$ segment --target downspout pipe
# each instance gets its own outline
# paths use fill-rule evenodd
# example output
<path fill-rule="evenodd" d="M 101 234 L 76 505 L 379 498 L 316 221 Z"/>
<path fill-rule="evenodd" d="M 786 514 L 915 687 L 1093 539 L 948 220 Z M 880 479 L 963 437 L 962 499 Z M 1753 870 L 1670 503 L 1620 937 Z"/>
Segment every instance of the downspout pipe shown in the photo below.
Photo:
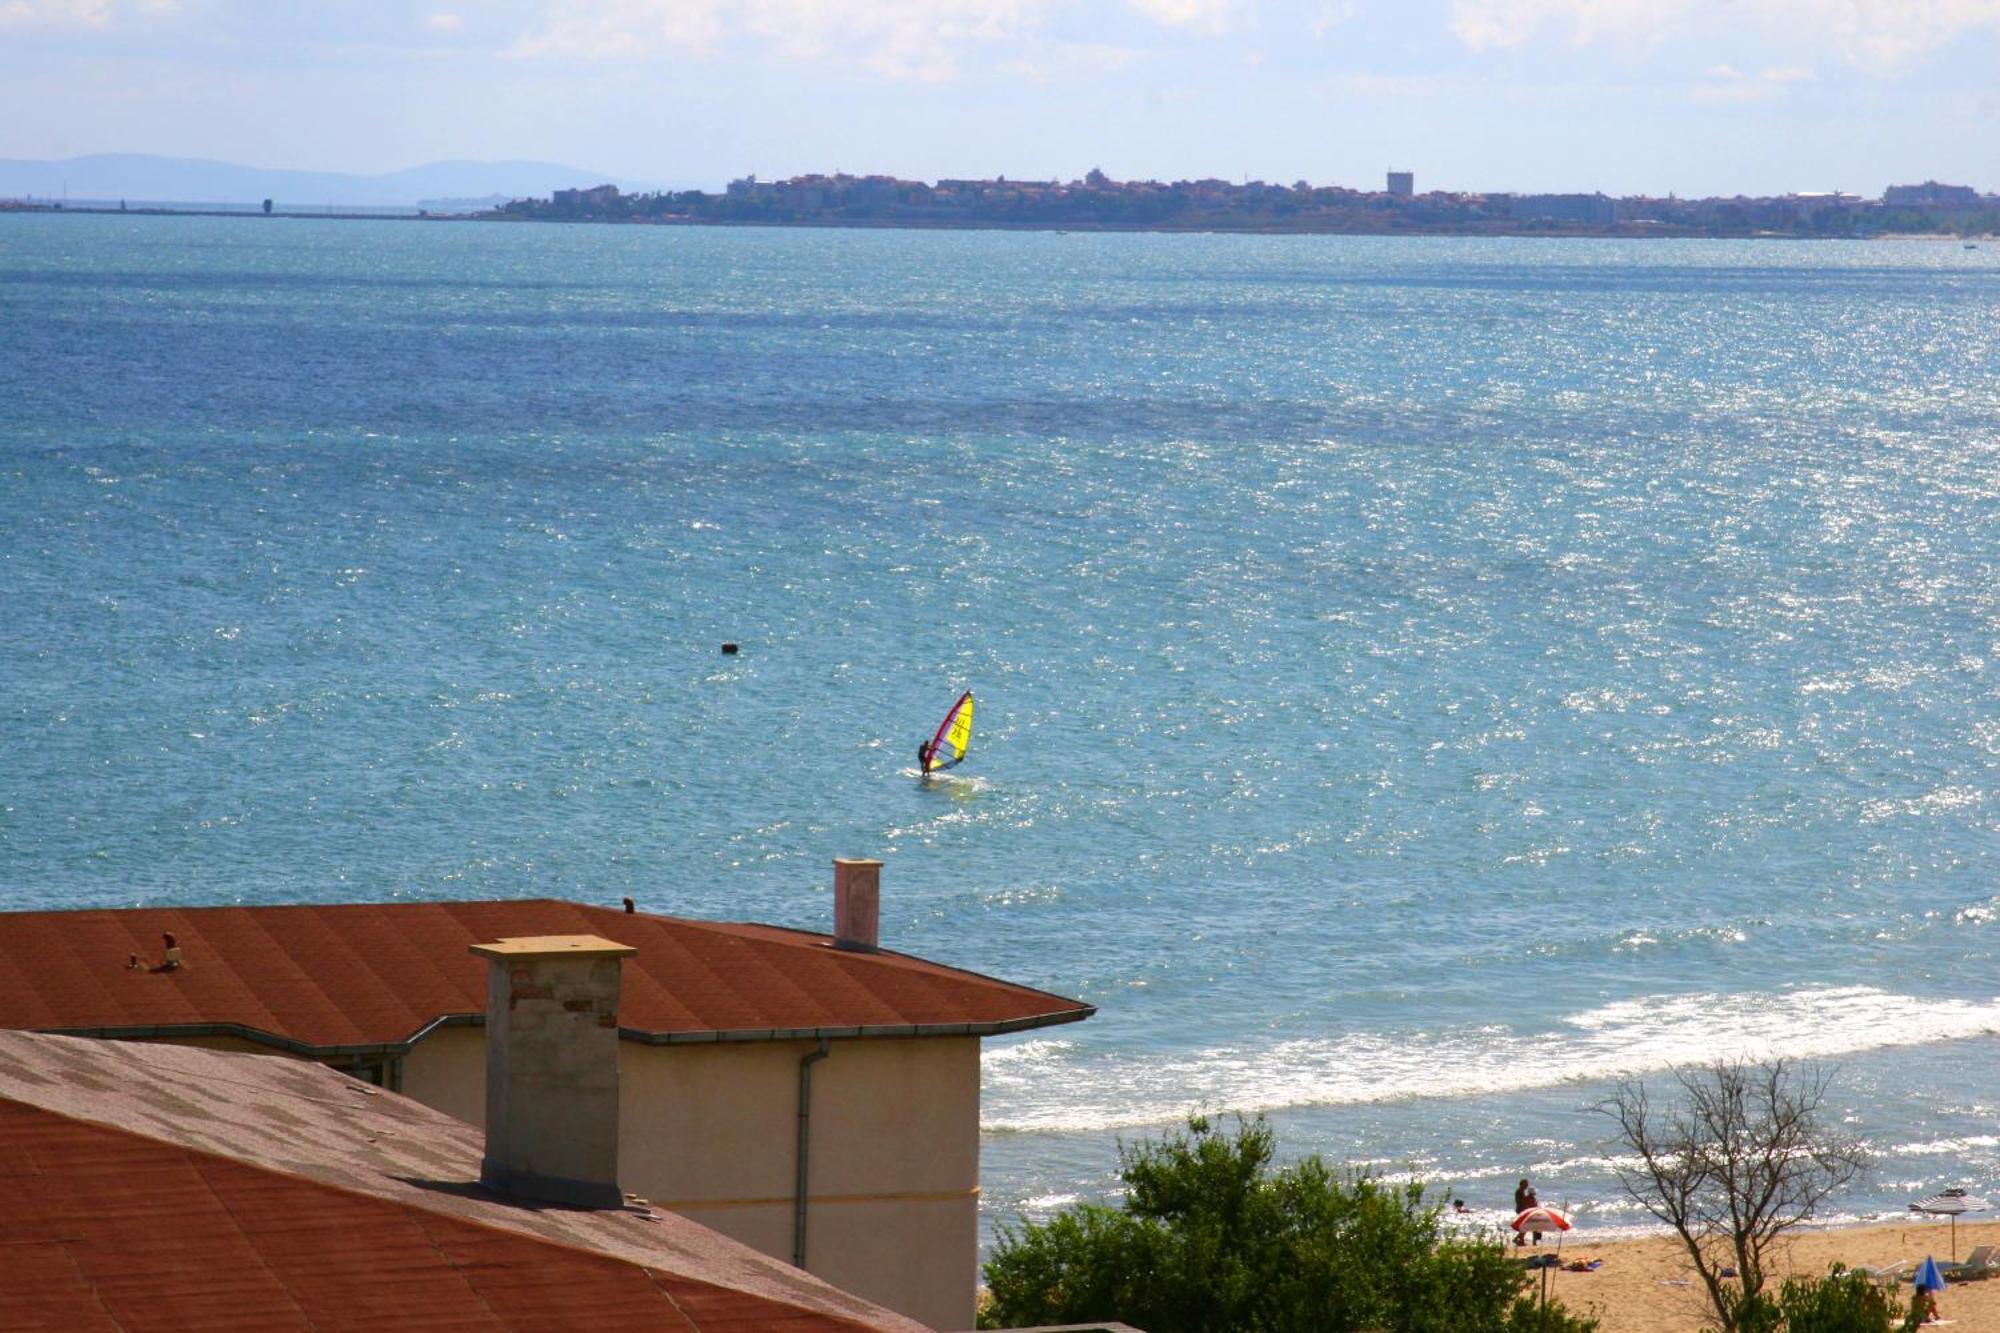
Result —
<path fill-rule="evenodd" d="M 798 1086 L 796 1176 L 792 1264 L 804 1270 L 806 1262 L 812 1067 L 830 1055 L 830 1041 L 822 1036 L 814 1049 L 800 1059 Z"/>

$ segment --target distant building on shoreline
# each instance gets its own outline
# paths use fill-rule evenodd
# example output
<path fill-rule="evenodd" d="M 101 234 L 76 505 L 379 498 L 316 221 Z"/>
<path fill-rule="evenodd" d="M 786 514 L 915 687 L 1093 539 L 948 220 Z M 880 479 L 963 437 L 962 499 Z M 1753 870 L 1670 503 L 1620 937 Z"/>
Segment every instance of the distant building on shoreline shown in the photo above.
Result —
<path fill-rule="evenodd" d="M 1589 194 L 1552 194 L 1516 195 L 1508 197 L 1508 216 L 1516 220 L 1567 222 L 1601 226 L 1610 225 L 1618 219 L 1615 201 L 1599 193 Z"/>
<path fill-rule="evenodd" d="M 444 208 L 421 215 L 488 220 L 665 224 L 1353 234 L 1538 235 L 1849 238 L 1905 233 L 2000 235 L 2000 196 L 1937 181 L 1889 187 L 1878 200 L 1838 191 L 1699 198 L 1571 192 L 1416 191 L 1414 170 L 1387 171 L 1382 189 L 1213 178 L 1121 181 L 1094 167 L 1081 179 L 942 178 L 930 183 L 879 174 L 812 173 L 772 182 L 749 175 L 730 181 L 721 193 L 687 190 L 631 194 L 609 184 L 555 191 L 549 198 L 519 198 L 479 214 Z M 305 216 L 419 216 L 418 211 L 278 204 L 276 213 Z M 91 212 L 116 211 L 122 201 L 0 201 L 0 208 L 42 207 Z M 133 202 L 131 212 L 240 213 L 244 206 Z"/>
<path fill-rule="evenodd" d="M 1941 184 L 1935 181 L 1927 181 L 1919 185 L 1892 186 L 1885 190 L 1882 203 L 1887 207 L 1903 207 L 1929 209 L 1975 209 L 1981 207 L 1981 197 L 1973 187 Z"/>
<path fill-rule="evenodd" d="M 697 191 L 623 196 L 614 190 L 562 191 L 553 200 L 517 200 L 496 215 L 514 219 L 743 224 L 1326 233 L 1708 236 L 1866 236 L 1888 231 L 1986 232 L 2000 229 L 2000 198 L 1940 183 L 1892 187 L 1878 203 L 1841 193 L 1694 199 L 1576 193 L 1416 192 L 1414 170 L 1388 171 L 1381 190 L 1214 179 L 1118 181 L 1094 167 L 1083 178 L 1072 181 L 945 178 L 929 183 L 883 175 L 813 174 L 772 182 L 750 175 L 731 181 L 721 195 Z"/>
<path fill-rule="evenodd" d="M 619 189 L 613 184 L 602 184 L 594 187 L 575 189 L 561 189 L 554 191 L 553 200 L 557 207 L 567 209 L 586 209 L 601 208 L 617 201 L 621 195 Z"/>

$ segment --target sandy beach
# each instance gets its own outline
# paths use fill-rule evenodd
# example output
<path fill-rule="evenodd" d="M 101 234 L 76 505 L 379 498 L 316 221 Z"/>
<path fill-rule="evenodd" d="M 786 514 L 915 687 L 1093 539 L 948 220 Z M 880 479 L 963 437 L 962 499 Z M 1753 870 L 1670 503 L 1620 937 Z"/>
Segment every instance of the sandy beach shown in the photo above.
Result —
<path fill-rule="evenodd" d="M 1563 1259 L 1602 1259 L 1602 1267 L 1591 1273 L 1552 1272 L 1549 1292 L 1574 1310 L 1598 1316 L 1604 1333 L 1696 1333 L 1707 1325 L 1703 1294 L 1677 1241 L 1662 1238 L 1592 1244 L 1586 1232 L 1571 1233 L 1562 1247 Z M 1908 1223 L 1800 1233 L 1784 1243 L 1786 1271 L 1796 1274 L 1824 1272 L 1833 1262 L 1871 1266 L 1935 1256 L 1941 1264 L 1949 1257 L 1951 1241 L 1946 1223 L 1913 1220 Z M 2000 1278 L 1951 1286 L 1940 1298 L 1941 1326 L 1970 1333 L 2000 1332 Z M 2000 1244 L 2000 1222 L 1962 1223 L 1957 1228 L 1957 1253 L 1962 1260 L 1976 1244 Z"/>

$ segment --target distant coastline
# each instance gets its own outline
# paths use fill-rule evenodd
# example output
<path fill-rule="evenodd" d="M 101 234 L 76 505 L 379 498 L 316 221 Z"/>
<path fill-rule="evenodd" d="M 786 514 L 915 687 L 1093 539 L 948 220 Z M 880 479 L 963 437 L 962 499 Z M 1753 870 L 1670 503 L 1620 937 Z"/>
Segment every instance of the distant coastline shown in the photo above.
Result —
<path fill-rule="evenodd" d="M 883 176 L 813 175 L 768 183 L 746 176 L 717 194 L 696 190 L 629 193 L 610 183 L 474 208 L 217 203 L 114 200 L 0 199 L 0 211 L 431 221 L 546 222 L 678 226 L 758 226 L 884 229 L 1286 235 L 1795 238 L 1799 239 L 1982 238 L 2000 235 L 2000 196 L 1934 181 L 1887 188 L 1878 200 L 1838 192 L 1696 199 L 1570 194 L 1416 192 L 1411 173 L 1391 172 L 1384 191 L 1247 181 L 1114 181 L 1095 171 L 1078 181 L 941 180 L 932 184 Z"/>
<path fill-rule="evenodd" d="M 886 176 L 808 175 L 770 183 L 744 176 L 718 194 L 692 191 L 625 194 L 612 184 L 556 191 L 547 199 L 516 199 L 495 211 L 523 220 L 1035 229 L 1071 231 L 1239 232 L 1260 234 L 1686 236 L 1870 237 L 1890 233 L 1988 235 L 2000 231 L 2000 196 L 1937 181 L 1890 187 L 1876 200 L 1838 191 L 1753 198 L 1610 197 L 1601 193 L 1418 192 L 1413 172 L 1389 171 L 1382 190 L 1214 179 L 1118 181 L 1097 170 L 1069 182 L 943 179 L 930 183 Z"/>
<path fill-rule="evenodd" d="M 841 230 L 971 231 L 1114 234 L 1321 236 L 1500 237 L 1600 239 L 1760 239 L 1783 240 L 1837 239 L 1945 242 L 2000 241 L 2000 224 L 1988 232 L 1937 232 L 1907 231 L 1827 235 L 1789 230 L 1664 228 L 1575 225 L 1542 227 L 1448 227 L 1344 228 L 1258 225 L 1079 225 L 1060 227 L 1044 223 L 972 222 L 905 222 L 858 219 L 821 219 L 786 221 L 672 218 L 640 221 L 605 219 L 523 219 L 499 213 L 364 212 L 327 209 L 304 212 L 276 209 L 270 214 L 237 208 L 120 208 L 97 205 L 23 205 L 8 201 L 0 204 L 0 217 L 10 213 L 83 216 L 206 217 L 240 220 L 315 220 L 412 223 L 512 223 L 534 221 L 571 225 L 626 225 L 713 228 L 776 228 Z"/>

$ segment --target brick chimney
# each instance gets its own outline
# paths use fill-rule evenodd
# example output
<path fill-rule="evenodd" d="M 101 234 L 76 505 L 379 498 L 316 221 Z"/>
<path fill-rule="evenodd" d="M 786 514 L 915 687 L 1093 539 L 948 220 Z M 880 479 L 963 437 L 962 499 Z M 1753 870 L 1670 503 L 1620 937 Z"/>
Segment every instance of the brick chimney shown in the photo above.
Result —
<path fill-rule="evenodd" d="M 490 1189 L 526 1198 L 585 1207 L 615 1207 L 624 1201 L 618 1185 L 619 1094 L 618 1015 L 622 960 L 638 950 L 594 935 L 513 938 L 471 946 L 470 951 L 489 960 L 486 1020 L 486 1148 L 480 1180 Z"/>
<path fill-rule="evenodd" d="M 834 862 L 835 878 L 835 946 L 842 949 L 871 952 L 878 951 L 880 876 L 883 863 L 879 860 L 835 858 Z"/>

